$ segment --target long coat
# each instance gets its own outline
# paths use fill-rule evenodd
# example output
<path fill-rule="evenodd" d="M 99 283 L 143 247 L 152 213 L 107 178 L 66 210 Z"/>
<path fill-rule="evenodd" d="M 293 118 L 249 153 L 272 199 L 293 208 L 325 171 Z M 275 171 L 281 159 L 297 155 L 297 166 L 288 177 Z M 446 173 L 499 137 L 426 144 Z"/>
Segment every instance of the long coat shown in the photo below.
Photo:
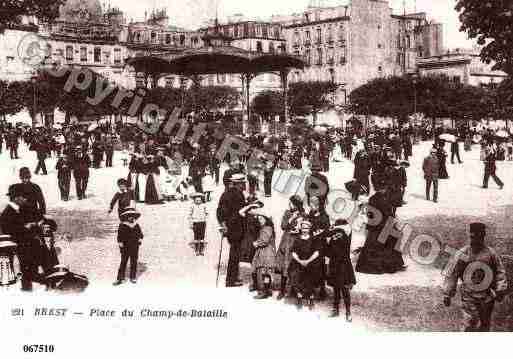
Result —
<path fill-rule="evenodd" d="M 437 157 L 432 155 L 425 158 L 423 163 L 423 167 L 424 177 L 427 179 L 438 179 L 439 175 L 440 167 L 439 161 Z"/>
<path fill-rule="evenodd" d="M 252 268 L 255 273 L 260 268 L 270 269 L 274 269 L 276 266 L 276 250 L 275 237 L 273 229 L 268 226 L 266 226 L 260 229 L 256 242 L 256 251 L 252 263 Z"/>
<path fill-rule="evenodd" d="M 327 245 L 327 255 L 330 260 L 328 268 L 328 284 L 331 286 L 340 288 L 344 286 L 355 285 L 356 281 L 354 270 L 350 259 L 351 245 L 351 233 L 347 234 L 343 228 L 339 227 L 336 227 L 327 234 L 327 239 L 330 239 Z"/>
<path fill-rule="evenodd" d="M 293 216 L 294 212 L 286 210 L 282 218 L 281 224 L 281 228 L 283 231 L 282 237 L 279 246 L 276 259 L 277 261 L 277 267 L 281 274 L 285 276 L 287 275 L 289 266 L 292 259 L 291 252 L 292 247 L 298 235 L 295 231 L 298 223 L 304 216 L 304 214 Z"/>
<path fill-rule="evenodd" d="M 217 211 L 217 218 L 220 223 L 226 223 L 227 229 L 227 238 L 230 243 L 234 241 L 241 241 L 244 234 L 244 218 L 238 213 L 246 204 L 244 196 L 242 192 L 236 188 L 228 188 L 221 196 Z"/>

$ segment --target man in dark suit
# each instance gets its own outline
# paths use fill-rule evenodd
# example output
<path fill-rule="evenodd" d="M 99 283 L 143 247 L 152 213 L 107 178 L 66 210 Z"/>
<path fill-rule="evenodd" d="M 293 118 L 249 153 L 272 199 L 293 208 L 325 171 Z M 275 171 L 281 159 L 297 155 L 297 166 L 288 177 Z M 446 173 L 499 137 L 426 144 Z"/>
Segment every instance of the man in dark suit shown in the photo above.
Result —
<path fill-rule="evenodd" d="M 6 144 L 9 149 L 10 153 L 10 158 L 13 159 L 18 159 L 18 152 L 19 140 L 17 135 L 15 131 L 13 129 L 6 137 Z"/>
<path fill-rule="evenodd" d="M 87 152 L 82 152 L 78 150 L 73 160 L 72 167 L 73 165 L 73 176 L 75 180 L 76 187 L 76 191 L 78 200 L 81 200 L 85 198 L 88 183 L 89 175 L 89 169 L 91 165 L 91 160 Z"/>
<path fill-rule="evenodd" d="M 463 163 L 460 158 L 459 147 L 459 143 L 456 139 L 456 141 L 451 143 L 451 163 L 454 164 L 454 161 L 455 157 L 456 157 L 460 165 L 461 164 Z"/>
<path fill-rule="evenodd" d="M 217 218 L 220 225 L 222 234 L 226 236 L 230 246 L 229 257 L 226 280 L 226 287 L 233 287 L 240 286 L 243 284 L 239 279 L 239 268 L 241 245 L 244 234 L 244 221 L 239 212 L 246 204 L 243 192 L 246 184 L 244 175 L 240 174 L 235 174 L 230 179 L 228 187 L 222 195 L 219 201 L 217 212 Z"/>
<path fill-rule="evenodd" d="M 34 222 L 39 222 L 46 213 L 46 204 L 44 196 L 40 186 L 32 182 L 31 181 L 31 175 L 30 170 L 26 167 L 22 167 L 19 172 L 21 183 L 17 184 L 17 189 L 26 200 L 23 206 L 23 213 L 25 214 L 27 223 Z"/>
<path fill-rule="evenodd" d="M 50 152 L 50 150 L 49 145 L 45 139 L 41 139 L 34 145 L 37 155 L 38 163 L 35 170 L 35 174 L 38 175 L 40 170 L 42 170 L 43 174 L 43 175 L 47 175 L 47 171 L 45 161 Z"/>
<path fill-rule="evenodd" d="M 437 155 L 437 151 L 434 147 L 430 153 L 430 155 L 425 158 L 423 163 L 423 167 L 424 177 L 426 181 L 426 198 L 429 202 L 430 198 L 431 186 L 433 184 L 434 189 L 433 200 L 436 204 L 438 200 L 438 183 L 440 164 Z"/>
<path fill-rule="evenodd" d="M 483 187 L 484 189 L 488 188 L 489 179 L 491 176 L 502 191 L 504 184 L 501 180 L 496 174 L 496 154 L 495 149 L 494 151 L 490 145 L 486 150 L 485 165 L 483 183 Z"/>

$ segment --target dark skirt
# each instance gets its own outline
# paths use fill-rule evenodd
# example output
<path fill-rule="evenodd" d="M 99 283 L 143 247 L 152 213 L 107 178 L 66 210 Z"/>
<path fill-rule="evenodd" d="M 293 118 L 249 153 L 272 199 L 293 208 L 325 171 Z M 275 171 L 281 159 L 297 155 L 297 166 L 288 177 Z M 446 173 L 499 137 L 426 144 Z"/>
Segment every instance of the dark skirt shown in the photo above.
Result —
<path fill-rule="evenodd" d="M 329 286 L 342 288 L 343 286 L 356 285 L 356 279 L 352 263 L 351 263 L 350 259 L 346 259 L 338 261 L 330 261 L 328 268 L 328 278 L 327 282 Z"/>
<path fill-rule="evenodd" d="M 288 232 L 284 232 L 281 239 L 277 253 L 276 262 L 277 260 L 277 269 L 282 275 L 287 276 L 288 274 L 288 269 L 290 264 L 292 260 L 292 252 L 291 250 L 295 240 L 296 240 L 296 235 L 292 234 Z"/>
<path fill-rule="evenodd" d="M 145 198 L 144 200 L 146 204 L 158 204 L 162 203 L 162 198 L 159 190 L 156 185 L 158 185 L 155 180 L 155 176 L 153 174 L 149 174 L 147 177 L 146 187 Z"/>
<path fill-rule="evenodd" d="M 448 179 L 449 177 L 446 166 L 446 162 L 445 161 L 440 163 L 439 174 L 439 179 Z"/>
<path fill-rule="evenodd" d="M 395 238 L 389 237 L 386 243 L 384 244 L 378 241 L 380 231 L 371 230 L 368 233 L 366 241 L 358 259 L 356 267 L 356 271 L 362 273 L 375 274 L 395 273 L 404 269 L 404 262 L 401 253 L 395 250 L 394 248 L 397 241 Z"/>
<path fill-rule="evenodd" d="M 297 292 L 303 294 L 303 296 L 308 296 L 313 294 L 314 289 L 321 285 L 322 275 L 322 271 L 320 257 L 305 268 L 294 260 L 291 261 L 288 272 L 291 286 Z"/>

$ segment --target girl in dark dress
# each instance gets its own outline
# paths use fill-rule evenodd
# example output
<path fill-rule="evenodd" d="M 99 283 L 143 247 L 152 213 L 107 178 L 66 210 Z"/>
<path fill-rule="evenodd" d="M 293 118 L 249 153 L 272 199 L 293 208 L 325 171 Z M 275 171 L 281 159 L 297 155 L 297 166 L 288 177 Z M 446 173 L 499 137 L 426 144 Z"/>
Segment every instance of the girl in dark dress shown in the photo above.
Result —
<path fill-rule="evenodd" d="M 280 292 L 277 298 L 279 300 L 283 299 L 286 294 L 286 289 L 288 278 L 288 269 L 292 259 L 292 255 L 291 250 L 299 232 L 299 224 L 305 217 L 305 211 L 303 206 L 303 202 L 300 196 L 296 195 L 289 198 L 289 209 L 286 210 L 281 221 L 281 227 L 283 231 L 277 254 L 277 268 L 281 275 L 281 279 Z"/>
<path fill-rule="evenodd" d="M 297 295 L 297 307 L 301 310 L 303 303 L 303 299 L 308 299 L 308 305 L 312 310 L 314 305 L 314 289 L 319 283 L 321 275 L 321 271 L 320 250 L 318 241 L 313 240 L 312 233 L 312 224 L 304 220 L 300 225 L 300 234 L 297 240 L 295 241 L 291 250 L 292 256 L 292 260 L 289 267 L 289 277 L 291 281 L 291 285 Z"/>
<path fill-rule="evenodd" d="M 351 245 L 351 227 L 346 220 L 338 220 L 335 222 L 335 226 L 327 234 L 327 255 L 330 260 L 328 272 L 328 284 L 333 287 L 334 295 L 333 307 L 331 317 L 339 317 L 339 307 L 342 294 L 346 310 L 346 321 L 351 322 L 351 299 L 350 292 L 352 288 L 356 283 L 356 279 L 350 257 Z"/>

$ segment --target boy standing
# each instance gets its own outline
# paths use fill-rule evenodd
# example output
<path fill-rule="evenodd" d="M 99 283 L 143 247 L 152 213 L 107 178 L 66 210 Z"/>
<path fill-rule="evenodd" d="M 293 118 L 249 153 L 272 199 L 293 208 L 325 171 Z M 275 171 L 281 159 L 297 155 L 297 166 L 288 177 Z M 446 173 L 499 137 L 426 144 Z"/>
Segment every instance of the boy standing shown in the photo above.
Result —
<path fill-rule="evenodd" d="M 136 220 L 141 216 L 134 208 L 127 208 L 121 213 L 120 218 L 121 222 L 118 229 L 117 241 L 120 249 L 121 257 L 121 262 L 119 268 L 116 282 L 113 283 L 114 286 L 118 286 L 125 282 L 125 273 L 129 258 L 130 260 L 130 280 L 134 285 L 137 281 L 136 279 L 139 248 L 143 235 L 140 227 Z"/>
<path fill-rule="evenodd" d="M 122 178 L 117 181 L 117 183 L 119 190 L 114 196 L 111 201 L 110 205 L 109 214 L 113 211 L 115 205 L 118 204 L 118 214 L 121 220 L 121 215 L 125 209 L 131 207 L 135 207 L 135 196 L 134 191 L 128 188 L 128 181 Z"/>
<path fill-rule="evenodd" d="M 190 226 L 193 231 L 194 235 L 194 240 L 193 244 L 195 251 L 196 256 L 204 256 L 205 243 L 204 238 L 205 240 L 206 220 L 207 222 L 208 212 L 206 206 L 203 202 L 203 195 L 199 193 L 196 193 L 191 196 L 194 202 L 191 207 L 189 214 L 189 218 Z"/>

